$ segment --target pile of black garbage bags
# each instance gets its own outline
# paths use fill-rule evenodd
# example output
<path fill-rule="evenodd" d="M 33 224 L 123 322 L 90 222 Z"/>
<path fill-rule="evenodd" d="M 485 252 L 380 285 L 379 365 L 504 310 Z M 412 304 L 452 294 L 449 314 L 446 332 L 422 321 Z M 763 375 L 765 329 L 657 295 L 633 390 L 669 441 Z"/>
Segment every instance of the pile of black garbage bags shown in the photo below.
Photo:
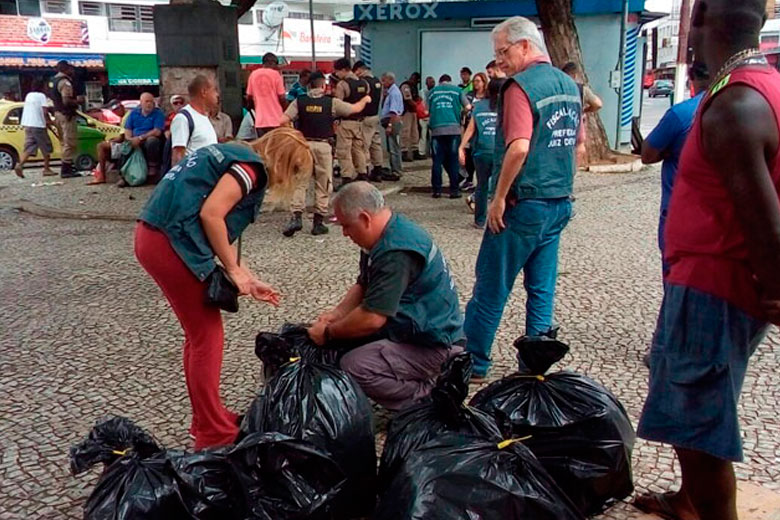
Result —
<path fill-rule="evenodd" d="M 583 519 L 632 493 L 631 456 L 635 432 L 622 406 L 604 387 L 585 377 L 568 371 L 546 374 L 551 365 L 561 359 L 569 349 L 559 341 L 517 341 L 519 364 L 524 370 L 488 386 L 465 405 L 471 373 L 471 356 L 459 353 L 447 361 L 430 397 L 398 413 L 390 422 L 378 473 L 371 404 L 353 379 L 338 368 L 339 351 L 314 347 L 302 326 L 285 325 L 280 333 L 261 333 L 256 339 L 256 353 L 264 364 L 265 384 L 246 413 L 236 445 L 192 453 L 163 449 L 154 438 L 125 418 L 111 418 L 97 424 L 85 440 L 71 448 L 71 470 L 76 475 L 101 462 L 105 468 L 85 506 L 85 520 L 202 519 L 425 520 Z"/>

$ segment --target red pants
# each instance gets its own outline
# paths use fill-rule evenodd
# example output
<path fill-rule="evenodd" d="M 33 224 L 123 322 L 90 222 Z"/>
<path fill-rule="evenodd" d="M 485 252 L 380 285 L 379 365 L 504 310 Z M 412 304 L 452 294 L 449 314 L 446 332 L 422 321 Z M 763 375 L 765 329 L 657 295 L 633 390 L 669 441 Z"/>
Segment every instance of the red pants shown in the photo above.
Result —
<path fill-rule="evenodd" d="M 224 334 L 220 310 L 204 303 L 206 283 L 198 280 L 176 253 L 165 234 L 139 222 L 135 232 L 135 253 L 139 262 L 161 288 L 177 317 L 185 333 L 183 352 L 184 372 L 193 415 L 190 431 L 195 437 L 195 450 L 210 446 L 231 444 L 238 434 L 237 415 L 227 410 L 221 402 L 219 390 Z"/>

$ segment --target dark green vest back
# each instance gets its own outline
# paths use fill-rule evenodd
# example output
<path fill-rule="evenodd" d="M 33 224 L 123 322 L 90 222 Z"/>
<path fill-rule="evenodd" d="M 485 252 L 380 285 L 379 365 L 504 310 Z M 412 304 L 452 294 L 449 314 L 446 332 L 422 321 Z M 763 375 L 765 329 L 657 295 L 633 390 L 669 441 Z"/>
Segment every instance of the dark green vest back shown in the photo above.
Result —
<path fill-rule="evenodd" d="M 396 316 L 389 318 L 381 333 L 394 342 L 425 346 L 449 346 L 463 338 L 463 318 L 460 310 L 457 292 L 444 257 L 428 233 L 419 226 L 404 216 L 394 213 L 386 228 L 382 239 L 369 253 L 369 262 L 389 251 L 409 251 L 420 255 L 425 261 L 425 266 L 418 278 L 410 285 L 402 296 L 399 309 Z"/>
<path fill-rule="evenodd" d="M 247 146 L 234 143 L 208 145 L 196 151 L 186 157 L 163 177 L 150 197 L 140 215 L 139 219 L 163 231 L 169 239 L 174 250 L 199 280 L 205 280 L 216 267 L 213 251 L 202 227 L 200 216 L 201 207 L 224 173 L 236 162 L 259 165 L 263 171 L 261 157 Z M 255 221 L 264 196 L 267 179 L 263 173 L 258 180 L 258 188 L 244 197 L 227 215 L 226 222 L 230 243 L 234 242 L 249 224 Z"/>
<path fill-rule="evenodd" d="M 576 143 L 581 122 L 582 108 L 580 95 L 576 83 L 568 76 L 548 63 L 540 63 L 516 75 L 505 83 L 499 103 L 499 121 L 496 140 L 497 164 L 500 169 L 506 148 L 501 121 L 506 90 L 513 82 L 519 84 L 530 100 L 534 122 L 534 128 L 528 156 L 513 186 L 514 195 L 519 199 L 545 199 L 569 197 L 572 193 L 574 176 L 576 168 Z"/>
<path fill-rule="evenodd" d="M 475 123 L 475 131 L 474 140 L 472 146 L 472 152 L 473 156 L 492 156 L 494 152 L 495 146 L 497 111 L 490 109 L 490 102 L 486 99 L 482 99 L 475 103 L 472 113 L 472 117 Z"/>
<path fill-rule="evenodd" d="M 461 117 L 463 106 L 461 102 L 461 91 L 457 86 L 446 84 L 436 86 L 431 92 L 428 99 L 430 116 L 429 123 L 430 128 L 434 129 L 449 126 L 456 126 L 460 125 Z"/>

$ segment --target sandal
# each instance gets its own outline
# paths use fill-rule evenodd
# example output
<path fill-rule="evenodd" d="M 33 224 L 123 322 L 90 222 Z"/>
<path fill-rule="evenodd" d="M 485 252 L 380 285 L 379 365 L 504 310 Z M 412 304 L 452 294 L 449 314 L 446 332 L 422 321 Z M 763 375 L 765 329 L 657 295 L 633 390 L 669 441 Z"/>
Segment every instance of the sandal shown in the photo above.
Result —
<path fill-rule="evenodd" d="M 690 520 L 682 518 L 671 504 L 670 499 L 676 495 L 676 492 L 668 492 L 664 493 L 648 493 L 637 497 L 633 503 L 634 507 L 647 514 L 653 514 L 667 520 Z"/>

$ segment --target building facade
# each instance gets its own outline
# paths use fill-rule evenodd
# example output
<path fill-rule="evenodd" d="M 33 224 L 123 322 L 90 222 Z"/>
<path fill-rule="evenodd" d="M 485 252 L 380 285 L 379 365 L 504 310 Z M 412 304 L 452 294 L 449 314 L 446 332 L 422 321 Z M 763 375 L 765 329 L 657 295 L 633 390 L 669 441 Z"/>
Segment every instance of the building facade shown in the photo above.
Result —
<path fill-rule="evenodd" d="M 155 4 L 168 4 L 167 0 L 1 0 L 0 5 L 0 94 L 9 97 L 21 98 L 29 90 L 34 79 L 52 75 L 57 61 L 67 59 L 77 66 L 80 88 L 91 106 L 96 106 L 115 96 L 133 97 L 141 88 L 155 92 L 159 81 L 154 32 L 153 9 Z M 238 28 L 241 65 L 248 71 L 259 65 L 263 54 L 273 52 L 282 58 L 286 80 L 291 84 L 300 69 L 311 67 L 311 33 L 307 0 L 260 1 L 238 21 Z M 318 68 L 328 69 L 334 59 L 345 55 L 345 41 L 350 41 L 350 47 L 360 44 L 360 35 L 334 25 L 335 21 L 350 18 L 353 5 L 337 0 L 316 0 L 313 11 L 316 55 Z"/>

